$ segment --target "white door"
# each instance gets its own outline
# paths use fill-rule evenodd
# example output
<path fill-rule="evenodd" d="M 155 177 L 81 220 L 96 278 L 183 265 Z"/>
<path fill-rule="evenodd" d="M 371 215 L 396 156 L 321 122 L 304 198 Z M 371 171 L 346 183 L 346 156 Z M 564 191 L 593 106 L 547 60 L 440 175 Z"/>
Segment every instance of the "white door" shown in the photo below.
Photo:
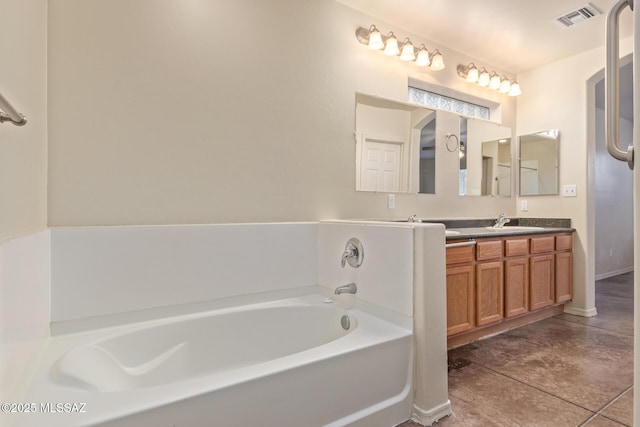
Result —
<path fill-rule="evenodd" d="M 376 142 L 369 140 L 365 140 L 363 151 L 361 184 L 362 190 L 369 191 L 392 192 L 396 192 L 400 190 L 401 165 L 402 151 L 402 145 L 390 142 Z"/>

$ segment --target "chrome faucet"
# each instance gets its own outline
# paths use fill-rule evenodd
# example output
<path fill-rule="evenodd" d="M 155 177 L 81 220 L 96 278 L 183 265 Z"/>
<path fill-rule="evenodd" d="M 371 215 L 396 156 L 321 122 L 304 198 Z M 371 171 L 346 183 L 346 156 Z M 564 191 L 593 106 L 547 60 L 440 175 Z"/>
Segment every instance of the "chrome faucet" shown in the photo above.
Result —
<path fill-rule="evenodd" d="M 414 214 L 408 218 L 407 222 L 412 223 L 416 222 L 421 223 L 422 221 L 422 220 L 417 218 L 417 215 Z"/>
<path fill-rule="evenodd" d="M 357 291 L 357 287 L 355 283 L 350 283 L 345 285 L 337 287 L 334 292 L 335 295 L 337 295 L 345 293 L 355 294 Z"/>
<path fill-rule="evenodd" d="M 506 218 L 506 213 L 501 213 L 493 226 L 493 228 L 503 228 L 503 227 L 505 224 L 510 222 L 510 219 Z"/>

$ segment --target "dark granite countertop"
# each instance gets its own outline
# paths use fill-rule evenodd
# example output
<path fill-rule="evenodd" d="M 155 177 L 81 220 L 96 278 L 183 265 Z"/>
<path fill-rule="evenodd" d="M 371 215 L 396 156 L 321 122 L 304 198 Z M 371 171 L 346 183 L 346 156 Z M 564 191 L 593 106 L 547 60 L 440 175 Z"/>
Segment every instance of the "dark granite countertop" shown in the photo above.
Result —
<path fill-rule="evenodd" d="M 530 226 L 512 226 L 506 225 L 499 229 L 487 228 L 491 226 L 477 227 L 447 228 L 446 240 L 449 241 L 480 238 L 514 236 L 521 235 L 542 234 L 561 233 L 574 232 L 576 229 L 569 227 L 552 227 Z"/>

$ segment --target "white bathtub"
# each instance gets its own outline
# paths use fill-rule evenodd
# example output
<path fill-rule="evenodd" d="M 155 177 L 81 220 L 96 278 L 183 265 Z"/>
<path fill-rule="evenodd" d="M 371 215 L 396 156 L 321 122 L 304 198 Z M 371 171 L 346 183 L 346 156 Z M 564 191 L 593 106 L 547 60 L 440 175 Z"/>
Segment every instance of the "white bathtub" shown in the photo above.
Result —
<path fill-rule="evenodd" d="M 302 296 L 232 307 L 171 318 L 60 336 L 52 339 L 24 404 L 34 404 L 35 411 L 10 416 L 16 426 L 181 426 L 310 426 L 333 425 L 392 426 L 410 417 L 412 402 L 412 331 L 358 309 L 347 309 L 336 302 L 326 302 L 326 295 L 311 294 Z M 350 328 L 346 331 L 341 324 L 342 316 L 349 316 Z M 57 403 L 73 404 L 65 407 Z"/>

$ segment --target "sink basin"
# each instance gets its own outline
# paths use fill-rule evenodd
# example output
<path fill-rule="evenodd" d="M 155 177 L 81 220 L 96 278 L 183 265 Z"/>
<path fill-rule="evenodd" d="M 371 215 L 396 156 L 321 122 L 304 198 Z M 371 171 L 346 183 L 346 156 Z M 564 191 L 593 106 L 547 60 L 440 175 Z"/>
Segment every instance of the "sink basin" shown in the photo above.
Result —
<path fill-rule="evenodd" d="M 491 226 L 489 226 L 485 229 L 498 232 L 513 231 L 519 231 L 536 230 L 540 230 L 544 228 L 542 227 L 530 226 L 506 226 L 502 228 L 495 228 Z"/>
<path fill-rule="evenodd" d="M 453 235 L 459 235 L 460 233 L 459 231 L 453 230 L 445 230 L 445 234 L 446 236 Z"/>

